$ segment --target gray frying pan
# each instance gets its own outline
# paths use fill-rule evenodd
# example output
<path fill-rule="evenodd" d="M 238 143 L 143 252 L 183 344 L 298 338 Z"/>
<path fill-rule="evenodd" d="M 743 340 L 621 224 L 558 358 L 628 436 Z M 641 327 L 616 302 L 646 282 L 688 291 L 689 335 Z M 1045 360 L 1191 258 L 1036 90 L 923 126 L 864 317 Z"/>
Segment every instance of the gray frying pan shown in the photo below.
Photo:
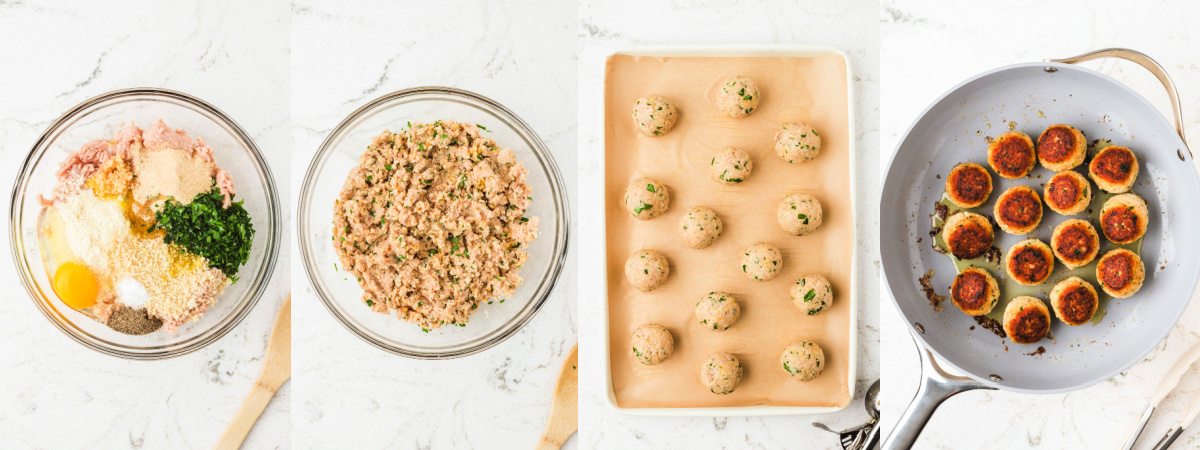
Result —
<path fill-rule="evenodd" d="M 1200 221 L 1200 182 L 1183 135 L 1177 92 L 1162 67 L 1142 53 L 1124 49 L 1106 49 L 1062 60 L 1018 64 L 989 71 L 963 82 L 938 99 L 921 114 L 901 140 L 885 178 L 881 196 L 880 247 L 886 287 L 921 351 L 923 384 L 882 448 L 910 448 L 938 405 L 953 394 L 974 389 L 1001 389 L 1024 393 L 1060 393 L 1085 388 L 1116 375 L 1141 360 L 1165 338 L 1184 312 L 1200 275 L 1200 234 L 1191 232 Z M 994 335 L 947 301 L 944 311 L 934 312 L 917 281 L 929 268 L 935 271 L 932 286 L 945 296 L 956 272 L 950 258 L 933 250 L 929 234 L 934 203 L 943 196 L 945 176 L 955 164 L 971 161 L 987 166 L 985 136 L 999 136 L 1012 126 L 1036 139 L 1043 129 L 1058 122 L 1077 126 L 1089 140 L 1103 138 L 1133 149 L 1141 166 L 1134 191 L 1147 201 L 1151 220 L 1141 251 L 1147 274 L 1143 288 L 1133 297 L 1108 301 L 1107 313 L 1098 324 L 1071 327 L 1054 318 L 1052 336 L 1034 345 L 1015 344 Z M 1116 57 L 1136 62 L 1155 74 L 1167 90 L 1174 107 L 1174 126 L 1142 96 L 1107 76 L 1071 64 L 1103 57 Z M 986 212 L 1003 189 L 1019 184 L 1031 186 L 1040 194 L 1051 173 L 1039 165 L 1030 177 L 1009 181 L 993 174 L 994 190 Z M 1066 218 L 1047 209 L 1036 235 L 1047 243 L 1054 226 Z M 996 246 L 1005 251 L 1020 239 L 997 230 Z M 951 377 L 942 366 L 967 375 Z M 1039 345 L 1045 347 L 1045 354 L 1032 354 Z"/>

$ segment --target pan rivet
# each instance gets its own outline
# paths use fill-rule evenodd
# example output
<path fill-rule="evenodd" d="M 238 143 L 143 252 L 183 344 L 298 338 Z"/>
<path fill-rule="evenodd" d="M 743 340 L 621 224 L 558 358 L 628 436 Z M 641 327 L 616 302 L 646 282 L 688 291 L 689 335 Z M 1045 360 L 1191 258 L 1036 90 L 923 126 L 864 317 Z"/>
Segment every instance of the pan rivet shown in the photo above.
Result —
<path fill-rule="evenodd" d="M 993 381 L 998 382 L 1004 381 L 1002 380 L 1004 379 L 1000 376 L 995 374 L 993 374 L 988 377 Z"/>
<path fill-rule="evenodd" d="M 925 330 L 923 326 L 923 325 L 918 322 L 914 322 L 914 326 L 917 330 L 919 332 L 922 334 L 925 334 Z"/>
<path fill-rule="evenodd" d="M 1051 73 L 1057 72 L 1058 69 L 1054 67 L 1050 67 L 1048 66 L 1044 68 L 1044 71 Z"/>

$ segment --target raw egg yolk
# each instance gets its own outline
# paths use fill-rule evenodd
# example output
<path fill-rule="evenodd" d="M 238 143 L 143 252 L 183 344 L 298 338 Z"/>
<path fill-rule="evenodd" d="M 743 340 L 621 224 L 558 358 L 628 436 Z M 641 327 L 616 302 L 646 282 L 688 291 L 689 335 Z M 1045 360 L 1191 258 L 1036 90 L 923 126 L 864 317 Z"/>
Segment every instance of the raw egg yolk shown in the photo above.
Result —
<path fill-rule="evenodd" d="M 54 289 L 62 301 L 73 308 L 82 309 L 90 307 L 96 302 L 97 294 L 97 284 L 94 274 L 85 266 L 79 263 L 69 262 L 63 264 L 57 269 L 54 280 Z"/>

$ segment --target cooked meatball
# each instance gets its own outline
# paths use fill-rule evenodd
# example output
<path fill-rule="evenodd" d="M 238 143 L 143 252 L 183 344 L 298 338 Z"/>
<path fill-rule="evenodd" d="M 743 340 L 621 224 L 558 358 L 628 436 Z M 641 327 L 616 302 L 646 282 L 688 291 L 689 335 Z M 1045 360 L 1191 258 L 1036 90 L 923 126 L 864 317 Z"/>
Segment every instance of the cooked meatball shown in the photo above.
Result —
<path fill-rule="evenodd" d="M 1043 213 L 1041 200 L 1035 190 L 1027 186 L 1013 186 L 1000 195 L 994 206 L 994 214 L 997 224 L 1006 232 L 1016 235 L 1023 235 L 1032 232 L 1040 223 Z"/>
<path fill-rule="evenodd" d="M 787 346 L 781 355 L 782 368 L 791 376 L 801 381 L 811 381 L 821 374 L 825 366 L 823 350 L 815 343 L 808 341 L 803 341 Z"/>
<path fill-rule="evenodd" d="M 1042 165 L 1051 171 L 1058 172 L 1069 170 L 1083 163 L 1087 152 L 1087 142 L 1081 131 L 1068 125 L 1058 124 L 1046 128 L 1039 137 L 1037 144 L 1037 156 Z"/>
<path fill-rule="evenodd" d="M 724 149 L 713 157 L 710 164 L 712 179 L 722 184 L 729 185 L 739 184 L 748 178 L 753 168 L 753 164 L 747 152 L 737 148 L 730 146 Z"/>
<path fill-rule="evenodd" d="M 951 287 L 950 294 L 951 299 L 966 315 L 977 316 L 986 315 L 994 308 L 998 301 L 1000 293 L 997 281 L 984 269 L 972 267 L 964 270 L 957 275 Z"/>
<path fill-rule="evenodd" d="M 722 395 L 728 394 L 734 391 L 741 380 L 743 374 L 743 370 L 738 358 L 731 354 L 725 353 L 715 353 L 708 358 L 701 370 L 701 381 L 712 393 Z"/>
<path fill-rule="evenodd" d="M 1032 286 L 1041 284 L 1047 280 L 1053 271 L 1054 263 L 1054 256 L 1050 247 L 1038 239 L 1029 239 L 1015 244 L 1006 255 L 1005 264 L 1008 275 L 1019 284 Z"/>
<path fill-rule="evenodd" d="M 1109 193 L 1123 193 L 1129 191 L 1136 180 L 1139 170 L 1139 166 L 1136 157 L 1130 149 L 1120 146 L 1109 146 L 1102 149 L 1092 160 L 1089 166 L 1089 175 L 1099 188 Z"/>
<path fill-rule="evenodd" d="M 1109 241 L 1116 244 L 1124 244 L 1131 243 L 1141 238 L 1145 235 L 1149 221 L 1149 215 L 1147 205 L 1141 197 L 1131 193 L 1117 195 L 1106 200 L 1101 210 L 1100 221 L 1103 232 Z"/>
<path fill-rule="evenodd" d="M 799 310 L 807 315 L 814 315 L 830 307 L 834 301 L 830 283 L 824 276 L 813 274 L 802 276 L 791 288 L 790 293 L 793 302 Z"/>
<path fill-rule="evenodd" d="M 823 211 L 821 203 L 812 194 L 801 193 L 787 196 L 780 203 L 777 208 L 777 219 L 780 226 L 783 230 L 793 235 L 805 235 L 817 229 L 823 222 Z"/>
<path fill-rule="evenodd" d="M 1092 285 L 1079 277 L 1070 277 L 1056 284 L 1050 293 L 1051 305 L 1056 316 L 1062 321 L 1073 326 L 1084 324 L 1091 320 L 1098 307 L 1098 295 Z"/>
<path fill-rule="evenodd" d="M 625 275 L 632 286 L 639 291 L 646 292 L 655 290 L 665 282 L 670 272 L 667 258 L 658 251 L 650 250 L 639 250 L 629 257 L 625 265 Z"/>
<path fill-rule="evenodd" d="M 640 220 L 648 220 L 663 214 L 669 207 L 670 197 L 666 186 L 650 178 L 643 177 L 631 181 L 624 193 L 624 206 L 631 216 Z"/>
<path fill-rule="evenodd" d="M 1002 177 L 1010 179 L 1016 179 L 1027 175 L 1033 168 L 1037 160 L 1033 142 L 1029 136 L 1019 131 L 1010 131 L 996 138 L 988 146 L 988 161 L 993 170 Z"/>
<path fill-rule="evenodd" d="M 1097 256 L 1099 249 L 1099 236 L 1095 229 L 1088 221 L 1079 219 L 1070 219 L 1061 223 L 1054 229 L 1051 241 L 1051 247 L 1055 255 L 1068 269 L 1072 269 L 1083 266 L 1091 262 Z"/>
<path fill-rule="evenodd" d="M 1020 296 L 1012 299 L 1006 308 L 1003 318 L 1002 325 L 1004 330 L 1012 342 L 1020 344 L 1032 344 L 1042 339 L 1049 332 L 1051 321 L 1050 314 L 1044 303 L 1038 298 L 1026 296 Z"/>
<path fill-rule="evenodd" d="M 1092 195 L 1090 183 L 1083 175 L 1077 172 L 1068 170 L 1055 174 L 1046 184 L 1044 190 L 1045 201 L 1051 210 L 1062 215 L 1073 215 L 1078 214 L 1086 210 L 1091 201 Z"/>
<path fill-rule="evenodd" d="M 821 140 L 817 131 L 809 124 L 802 122 L 784 123 L 775 136 L 775 149 L 780 158 L 790 163 L 800 163 L 810 161 L 817 157 L 821 148 Z"/>
<path fill-rule="evenodd" d="M 775 278 L 782 266 L 782 255 L 780 250 L 776 247 L 770 244 L 764 243 L 757 243 L 746 249 L 743 253 L 742 260 L 741 259 L 743 273 L 748 277 L 757 281 L 767 281 Z"/>
<path fill-rule="evenodd" d="M 633 121 L 637 129 L 642 135 L 650 137 L 665 135 L 674 127 L 677 117 L 677 112 L 674 106 L 666 99 L 660 96 L 649 96 L 637 99 L 632 112 Z"/>
<path fill-rule="evenodd" d="M 722 233 L 722 221 L 714 211 L 706 207 L 700 206 L 689 209 L 680 219 L 678 231 L 684 244 L 693 249 L 699 249 L 708 248 Z"/>
<path fill-rule="evenodd" d="M 725 81 L 717 91 L 717 104 L 719 109 L 733 118 L 744 118 L 751 114 L 760 102 L 760 95 L 758 86 L 750 79 L 744 76 L 734 76 Z"/>
<path fill-rule="evenodd" d="M 1141 289 L 1145 279 L 1145 270 L 1141 258 L 1135 253 L 1129 250 L 1120 248 L 1111 250 L 1101 257 L 1096 268 L 1097 277 L 1103 291 L 1116 298 L 1126 298 L 1131 296 Z"/>
<path fill-rule="evenodd" d="M 985 216 L 965 211 L 960 211 L 947 218 L 942 231 L 943 239 L 950 253 L 960 260 L 973 259 L 982 256 L 992 247 L 994 235 L 990 221 Z"/>
<path fill-rule="evenodd" d="M 991 176 L 984 167 L 974 163 L 964 163 L 955 166 L 947 176 L 946 181 L 946 192 L 950 200 L 962 208 L 974 208 L 982 205 L 988 200 L 993 188 Z"/>
<path fill-rule="evenodd" d="M 632 354 L 642 365 L 657 365 L 670 357 L 674 349 L 674 340 L 670 332 L 662 326 L 657 324 L 646 324 L 637 328 L 634 332 L 631 339 Z"/>
<path fill-rule="evenodd" d="M 695 313 L 701 325 L 706 329 L 710 328 L 716 331 L 723 331 L 729 328 L 740 316 L 741 312 L 740 305 L 730 294 L 723 292 L 711 292 L 698 301 L 695 307 Z"/>

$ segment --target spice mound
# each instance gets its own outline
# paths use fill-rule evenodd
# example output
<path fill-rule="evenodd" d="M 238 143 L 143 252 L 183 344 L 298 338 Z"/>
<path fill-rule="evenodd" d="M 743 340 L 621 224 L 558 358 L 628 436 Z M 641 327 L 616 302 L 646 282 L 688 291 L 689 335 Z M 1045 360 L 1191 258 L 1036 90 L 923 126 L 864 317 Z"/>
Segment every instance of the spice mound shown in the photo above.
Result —
<path fill-rule="evenodd" d="M 333 243 L 344 269 L 354 275 L 364 291 L 363 302 L 375 312 L 392 313 L 427 330 L 449 325 L 465 326 L 479 306 L 513 294 L 522 281 L 518 271 L 527 259 L 526 247 L 537 235 L 538 219 L 524 216 L 532 201 L 530 186 L 526 182 L 527 171 L 511 150 L 498 146 L 480 126 L 439 120 L 431 124 L 413 123 L 398 133 L 385 131 L 373 139 L 348 177 L 334 208 Z"/>
<path fill-rule="evenodd" d="M 44 207 L 38 238 L 48 267 L 55 267 L 51 282 L 61 301 L 119 332 L 131 335 L 145 335 L 161 329 L 173 334 L 181 325 L 200 319 L 227 285 L 236 280 L 237 269 L 247 261 L 254 232 L 249 215 L 240 201 L 236 202 L 231 174 L 217 167 L 213 154 L 202 138 L 194 139 L 181 129 L 169 129 L 161 119 L 145 130 L 130 123 L 117 131 L 112 140 L 97 139 L 87 143 L 60 163 L 57 184 L 50 198 L 41 197 Z"/>

